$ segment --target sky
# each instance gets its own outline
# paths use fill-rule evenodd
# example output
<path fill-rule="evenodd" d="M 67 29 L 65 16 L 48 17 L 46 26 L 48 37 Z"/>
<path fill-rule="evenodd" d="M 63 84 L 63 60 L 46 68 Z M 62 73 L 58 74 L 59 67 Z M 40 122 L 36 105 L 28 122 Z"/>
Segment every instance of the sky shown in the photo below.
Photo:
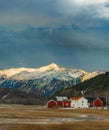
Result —
<path fill-rule="evenodd" d="M 35 68 L 47 65 L 51 63 L 55 63 L 62 67 L 71 68 L 83 69 L 87 71 L 104 70 L 109 70 L 109 0 L 9 0 L 0 0 L 0 69 L 14 68 L 21 67 L 28 67 Z"/>

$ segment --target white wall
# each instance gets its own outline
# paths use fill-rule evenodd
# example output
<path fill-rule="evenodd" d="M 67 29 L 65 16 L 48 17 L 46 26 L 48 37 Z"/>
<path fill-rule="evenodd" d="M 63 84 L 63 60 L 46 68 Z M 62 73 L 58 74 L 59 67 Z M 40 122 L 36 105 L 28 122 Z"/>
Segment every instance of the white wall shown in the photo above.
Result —
<path fill-rule="evenodd" d="M 78 101 L 78 107 L 81 108 L 88 108 L 88 100 L 83 97 L 81 97 Z"/>
<path fill-rule="evenodd" d="M 76 108 L 78 108 L 78 100 L 71 100 L 71 107 Z"/>
<path fill-rule="evenodd" d="M 81 99 L 75 100 L 71 100 L 71 107 L 76 108 L 88 108 L 88 100 L 83 97 L 79 98 Z"/>

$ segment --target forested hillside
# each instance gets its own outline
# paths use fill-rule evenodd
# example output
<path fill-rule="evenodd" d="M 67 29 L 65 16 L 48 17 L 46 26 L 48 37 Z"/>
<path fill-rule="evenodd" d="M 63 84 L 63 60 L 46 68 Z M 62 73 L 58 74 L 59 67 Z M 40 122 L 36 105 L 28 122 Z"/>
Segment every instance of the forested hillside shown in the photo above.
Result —
<path fill-rule="evenodd" d="M 102 74 L 91 79 L 77 85 L 73 86 L 72 87 L 61 90 L 55 93 L 53 96 L 61 95 L 65 96 L 65 95 L 70 97 L 73 96 L 81 96 L 81 95 L 85 96 L 89 96 L 100 97 L 98 96 L 105 97 L 107 94 L 108 100 L 109 98 L 109 72 L 104 73 L 106 74 Z"/>

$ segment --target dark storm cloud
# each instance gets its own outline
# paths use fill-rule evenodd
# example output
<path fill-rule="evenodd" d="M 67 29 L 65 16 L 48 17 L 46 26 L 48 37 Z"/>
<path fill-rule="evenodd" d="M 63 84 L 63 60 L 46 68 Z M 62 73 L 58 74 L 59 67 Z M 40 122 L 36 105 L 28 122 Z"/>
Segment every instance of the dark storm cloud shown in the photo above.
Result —
<path fill-rule="evenodd" d="M 108 54 L 109 56 L 109 52 L 108 37 L 104 34 L 103 36 L 102 31 L 98 33 L 97 31 L 82 31 L 78 29 L 67 29 L 60 27 L 62 28 L 55 28 L 51 30 L 51 28 L 38 28 L 28 27 L 26 30 L 17 32 L 13 31 L 14 32 L 4 31 L 4 33 L 1 33 L 0 44 L 0 57 L 1 61 L 0 65 L 2 69 L 3 68 L 7 66 L 14 67 L 14 66 L 18 67 L 20 66 L 27 67 L 37 67 L 53 62 L 55 62 L 62 66 L 64 65 L 68 67 L 83 68 L 87 70 L 91 70 L 91 68 L 95 69 L 98 66 L 103 66 L 102 64 L 99 63 L 102 59 L 102 61 L 106 61 Z M 94 62 L 96 65 L 94 67 Z M 100 68 L 105 68 L 103 67 L 99 67 Z"/>
<path fill-rule="evenodd" d="M 55 60 L 55 59 L 51 54 L 48 47 L 47 47 L 45 43 L 43 45 L 43 40 L 41 41 L 39 37 L 41 35 L 40 32 L 40 31 L 33 29 L 27 29 L 27 30 L 20 32 L 5 32 L 5 30 L 3 35 L 3 33 L 1 34 L 0 43 L 0 61 L 1 59 L 0 66 L 1 68 L 12 67 L 20 67 L 18 66 L 25 67 L 38 67 L 42 65 L 50 63 L 50 61 Z"/>
<path fill-rule="evenodd" d="M 56 1 L 52 0 L 38 1 L 40 0 L 29 0 L 25 1 L 19 0 L 20 1 L 14 0 L 9 1 L 7 0 L 3 0 L 5 1 L 0 1 L 0 24 L 5 26 L 10 27 L 14 26 L 15 29 L 15 26 L 25 25 L 42 26 L 46 26 L 50 24 L 52 25 L 52 22 L 55 20 L 53 19 L 57 19 L 58 15 L 56 9 Z"/>
<path fill-rule="evenodd" d="M 81 27 L 97 26 L 97 24 L 103 25 L 102 24 L 99 20 L 99 22 L 95 22 L 98 21 L 95 19 L 108 19 L 109 17 L 109 11 L 107 5 L 109 4 L 107 0 L 98 0 L 100 1 L 92 0 L 93 1 L 88 0 L 84 2 L 84 0 L 67 0 L 69 1 L 63 0 L 43 0 L 45 1 L 39 0 L 15 0 L 3 0 L 5 1 L 0 0 L 0 25 L 2 25 L 6 26 L 10 28 L 17 28 L 17 26 L 23 28 L 28 25 L 35 26 L 35 27 L 42 26 L 58 26 L 63 24 L 64 25 L 74 24 Z M 82 21 L 81 19 L 82 17 Z"/>
<path fill-rule="evenodd" d="M 109 46 L 108 42 L 109 40 L 108 36 L 109 32 L 109 23 L 108 25 L 109 15 L 108 0 L 75 0 L 9 0 L 0 0 L 0 62 L 0 68 L 13 67 L 37 67 L 54 62 L 62 66 L 69 67 L 81 68 L 89 70 L 102 69 L 109 69 L 108 64 Z"/>

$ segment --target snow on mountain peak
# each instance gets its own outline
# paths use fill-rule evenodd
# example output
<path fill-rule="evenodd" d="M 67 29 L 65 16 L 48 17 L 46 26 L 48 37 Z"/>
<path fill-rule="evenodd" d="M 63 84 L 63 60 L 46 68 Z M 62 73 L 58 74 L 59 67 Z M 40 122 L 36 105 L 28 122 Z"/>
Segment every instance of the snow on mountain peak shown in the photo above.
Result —
<path fill-rule="evenodd" d="M 46 66 L 41 67 L 37 70 L 41 72 L 49 70 L 53 70 L 53 69 L 57 71 L 59 71 L 61 69 L 58 67 L 59 66 L 54 63 L 52 63 Z"/>
<path fill-rule="evenodd" d="M 84 75 L 83 80 L 82 78 L 82 82 L 83 82 L 97 76 L 101 74 L 105 74 L 107 72 L 105 71 L 93 71 L 95 72 L 90 72 Z"/>
<path fill-rule="evenodd" d="M 54 63 L 52 63 L 49 65 L 38 68 L 13 68 L 4 70 L 0 70 L 0 75 L 3 76 L 3 75 L 7 77 L 8 78 L 12 76 L 25 71 L 28 72 L 40 72 L 38 73 L 43 72 L 49 70 L 54 70 L 58 71 L 61 69 L 58 67 L 59 66 Z"/>
<path fill-rule="evenodd" d="M 35 69 L 29 68 L 10 68 L 12 69 L 0 70 L 0 75 L 5 75 L 6 77 L 10 77 L 16 74 L 20 73 L 24 71 L 31 72 L 35 71 Z"/>
<path fill-rule="evenodd" d="M 72 69 L 62 68 L 57 65 L 58 64 L 52 63 L 46 66 L 43 66 L 39 68 L 13 68 L 4 70 L 0 70 L 0 76 L 4 77 L 9 78 L 18 74 L 21 74 L 23 72 L 29 72 L 29 76 L 28 77 L 27 73 L 23 73 L 23 76 L 19 75 L 18 77 L 17 75 L 17 80 L 20 79 L 24 79 L 26 76 L 26 78 L 29 77 L 27 78 L 32 77 L 36 77 L 34 78 L 38 77 L 51 74 L 51 73 L 54 74 L 52 73 L 57 72 L 61 73 L 60 72 L 64 75 L 67 73 L 69 73 L 70 76 L 73 77 L 77 76 L 78 78 L 78 75 L 83 75 L 82 81 L 84 81 L 94 77 L 100 74 L 102 74 L 106 72 L 99 71 L 91 72 L 87 72 L 83 70 Z"/>

